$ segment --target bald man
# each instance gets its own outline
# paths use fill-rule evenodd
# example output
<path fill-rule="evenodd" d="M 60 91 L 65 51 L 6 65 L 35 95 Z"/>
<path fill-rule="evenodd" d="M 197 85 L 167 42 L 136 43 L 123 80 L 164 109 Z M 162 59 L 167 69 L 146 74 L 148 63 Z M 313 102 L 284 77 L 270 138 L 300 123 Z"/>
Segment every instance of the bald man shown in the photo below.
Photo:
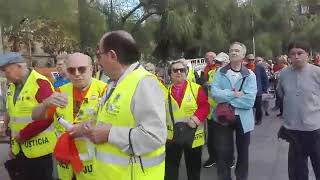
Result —
<path fill-rule="evenodd" d="M 38 119 L 48 116 L 55 119 L 56 131 L 59 136 L 67 131 L 64 127 L 57 123 L 57 118 L 62 118 L 75 126 L 84 122 L 94 121 L 97 113 L 99 100 L 103 94 L 106 87 L 105 83 L 99 80 L 92 78 L 92 62 L 90 57 L 81 53 L 69 54 L 66 64 L 66 72 L 70 81 L 71 82 L 62 86 L 54 93 L 33 111 L 33 118 Z M 97 179 L 95 165 L 93 160 L 94 154 L 94 149 L 92 144 L 87 139 L 83 138 L 83 132 L 79 131 L 72 132 L 72 135 L 75 139 L 75 143 L 78 151 L 80 159 L 83 163 L 84 167 L 80 173 L 75 173 L 74 170 L 70 164 L 62 164 L 58 163 L 58 173 L 59 179 L 71 179 L 75 177 L 77 180 L 86 179 L 84 180 L 93 179 L 91 180 Z"/>

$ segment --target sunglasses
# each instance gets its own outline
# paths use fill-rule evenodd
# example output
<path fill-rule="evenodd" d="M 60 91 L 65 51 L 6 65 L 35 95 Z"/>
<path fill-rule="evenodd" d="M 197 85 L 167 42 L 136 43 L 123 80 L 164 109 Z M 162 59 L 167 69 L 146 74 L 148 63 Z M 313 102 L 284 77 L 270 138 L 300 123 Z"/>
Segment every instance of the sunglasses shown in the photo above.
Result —
<path fill-rule="evenodd" d="M 86 66 L 79 66 L 81 67 L 78 67 L 74 68 L 76 67 L 71 67 L 67 68 L 67 72 L 72 75 L 75 75 L 77 70 L 79 74 L 83 74 L 86 73 L 88 67 Z"/>
<path fill-rule="evenodd" d="M 172 72 L 177 73 L 179 71 L 181 73 L 185 73 L 186 71 L 186 69 L 184 68 L 176 68 L 178 69 L 173 68 L 172 71 Z"/>

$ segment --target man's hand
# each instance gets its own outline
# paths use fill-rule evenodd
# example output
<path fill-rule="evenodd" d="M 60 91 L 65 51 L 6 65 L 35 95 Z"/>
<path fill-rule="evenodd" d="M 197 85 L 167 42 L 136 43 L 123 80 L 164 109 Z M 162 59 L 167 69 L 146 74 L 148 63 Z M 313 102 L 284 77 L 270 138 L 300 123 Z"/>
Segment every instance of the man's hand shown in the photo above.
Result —
<path fill-rule="evenodd" d="M 244 95 L 243 92 L 239 91 L 235 91 L 234 94 L 234 96 L 238 98 Z"/>
<path fill-rule="evenodd" d="M 68 130 L 68 131 L 71 136 L 71 137 L 75 138 L 84 136 L 89 133 L 88 125 L 87 124 L 91 122 L 84 122 L 82 123 L 74 124 L 73 127 Z"/>
<path fill-rule="evenodd" d="M 108 142 L 109 133 L 112 126 L 111 124 L 101 124 L 97 126 L 90 129 L 90 131 L 88 135 L 88 137 L 93 143 L 98 144 L 104 143 Z"/>
<path fill-rule="evenodd" d="M 187 123 L 189 127 L 193 128 L 197 128 L 197 125 L 198 127 L 201 123 L 199 119 L 195 116 L 191 116 L 193 117 L 190 117 L 189 121 Z"/>
<path fill-rule="evenodd" d="M 193 129 L 197 127 L 197 125 L 194 121 L 190 119 L 187 123 L 189 127 L 193 128 Z"/>
<path fill-rule="evenodd" d="M 62 108 L 66 106 L 68 102 L 68 98 L 67 94 L 63 93 L 54 92 L 52 95 L 45 100 L 44 101 L 43 103 L 45 107 L 53 106 L 57 107 L 61 107 Z"/>
<path fill-rule="evenodd" d="M 21 138 L 19 133 L 15 136 L 15 140 L 19 143 L 24 143 L 26 141 L 22 139 Z"/>

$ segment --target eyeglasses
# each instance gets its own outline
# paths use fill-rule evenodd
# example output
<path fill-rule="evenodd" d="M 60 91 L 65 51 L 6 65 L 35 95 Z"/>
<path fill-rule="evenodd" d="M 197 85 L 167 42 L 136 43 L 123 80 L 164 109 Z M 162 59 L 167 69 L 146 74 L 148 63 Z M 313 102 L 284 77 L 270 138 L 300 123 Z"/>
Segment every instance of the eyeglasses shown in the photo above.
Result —
<path fill-rule="evenodd" d="M 179 71 L 181 73 L 185 73 L 186 71 L 186 69 L 184 68 L 175 68 L 177 69 L 173 68 L 172 71 L 172 72 L 177 73 Z"/>
<path fill-rule="evenodd" d="M 75 75 L 77 70 L 79 74 L 83 74 L 86 73 L 88 67 L 86 66 L 81 66 L 79 67 L 71 67 L 67 68 L 67 72 L 72 75 Z"/>

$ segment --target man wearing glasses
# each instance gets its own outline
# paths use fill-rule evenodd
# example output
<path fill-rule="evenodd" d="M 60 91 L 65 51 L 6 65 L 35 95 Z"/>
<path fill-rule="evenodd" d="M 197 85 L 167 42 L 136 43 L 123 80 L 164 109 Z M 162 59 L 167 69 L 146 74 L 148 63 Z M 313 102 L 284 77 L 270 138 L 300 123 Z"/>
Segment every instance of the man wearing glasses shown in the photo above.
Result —
<path fill-rule="evenodd" d="M 96 126 L 85 125 L 72 128 L 71 132 L 81 129 L 81 131 L 88 131 L 87 136 L 92 142 L 96 144 L 96 154 L 97 166 L 102 179 L 107 180 L 121 179 L 124 180 L 136 179 L 143 180 L 163 180 L 165 167 L 165 144 L 167 135 L 166 128 L 166 115 L 164 94 L 160 87 L 159 82 L 154 75 L 144 69 L 139 62 L 141 54 L 136 43 L 131 34 L 124 31 L 113 31 L 104 34 L 100 41 L 100 47 L 101 57 L 100 62 L 104 71 L 111 79 L 113 83 L 109 85 L 108 90 L 102 98 L 102 104 L 98 114 Z"/>
<path fill-rule="evenodd" d="M 71 124 L 80 124 L 83 122 L 94 121 L 98 110 L 98 104 L 101 96 L 103 95 L 106 85 L 105 83 L 96 79 L 92 78 L 92 62 L 90 57 L 81 53 L 75 53 L 68 56 L 68 61 L 66 61 L 66 66 L 67 74 L 71 82 L 62 86 L 47 99 L 36 108 L 34 109 L 33 114 L 34 119 L 49 116 L 49 118 L 62 118 Z M 87 140 L 81 137 L 83 136 L 83 132 L 79 131 L 73 131 L 72 137 L 75 138 L 75 142 L 80 158 L 85 168 L 79 173 L 74 174 L 74 169 L 69 165 L 58 164 L 58 174 L 60 179 L 72 179 L 74 175 L 78 179 L 97 179 L 95 166 L 93 162 L 94 152 L 93 145 Z M 59 136 L 67 130 L 56 123 L 56 131 Z"/>

